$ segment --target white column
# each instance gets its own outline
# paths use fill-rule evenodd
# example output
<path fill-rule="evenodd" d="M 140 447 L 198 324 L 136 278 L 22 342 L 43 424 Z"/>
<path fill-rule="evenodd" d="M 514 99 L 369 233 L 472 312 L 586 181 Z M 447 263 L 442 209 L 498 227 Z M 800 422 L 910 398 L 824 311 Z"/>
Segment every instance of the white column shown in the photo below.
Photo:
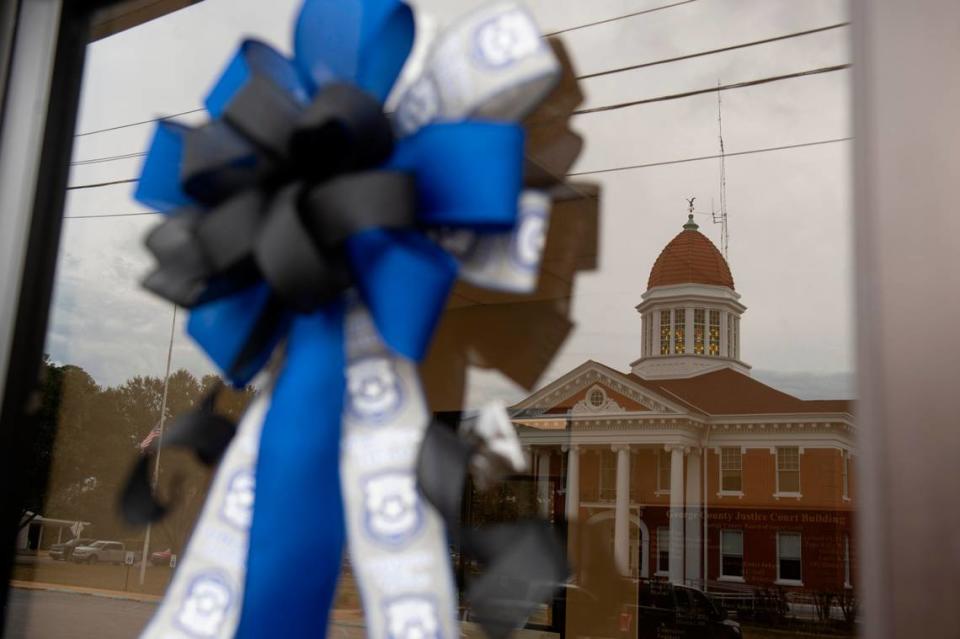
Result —
<path fill-rule="evenodd" d="M 617 454 L 617 474 L 615 512 L 614 555 L 617 567 L 623 575 L 629 574 L 629 512 L 630 490 L 630 450 L 628 445 L 615 445 L 611 447 Z"/>
<path fill-rule="evenodd" d="M 580 498 L 579 500 L 580 478 L 579 466 L 580 452 L 579 445 L 570 445 L 567 450 L 568 456 L 566 479 L 566 502 L 565 513 L 568 521 L 578 520 Z"/>
<path fill-rule="evenodd" d="M 699 450 L 695 449 L 688 454 L 686 462 L 686 509 L 685 526 L 686 530 L 685 541 L 685 577 L 688 582 L 698 581 L 701 577 L 701 542 L 702 536 L 701 521 L 701 454 Z"/>
<path fill-rule="evenodd" d="M 538 456 L 538 500 L 540 507 L 540 513 L 542 517 L 549 519 L 550 511 L 550 454 L 549 450 L 541 450 Z"/>
<path fill-rule="evenodd" d="M 668 447 L 671 453 L 671 474 L 670 497 L 669 528 L 670 541 L 669 546 L 669 579 L 671 583 L 682 584 L 683 580 L 684 546 L 683 540 L 684 496 L 684 449 L 679 446 Z"/>
<path fill-rule="evenodd" d="M 685 308 L 685 331 L 684 335 L 685 339 L 685 354 L 693 354 L 694 350 L 694 308 Z"/>

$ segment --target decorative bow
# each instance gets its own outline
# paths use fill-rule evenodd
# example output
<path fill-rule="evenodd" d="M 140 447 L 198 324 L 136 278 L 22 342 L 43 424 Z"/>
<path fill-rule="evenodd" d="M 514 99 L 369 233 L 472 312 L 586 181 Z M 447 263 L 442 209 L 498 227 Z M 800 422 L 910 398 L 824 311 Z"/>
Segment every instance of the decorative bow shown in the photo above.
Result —
<path fill-rule="evenodd" d="M 485 7 L 447 29 L 435 42 L 419 74 L 399 96 L 393 118 L 382 109 L 413 47 L 414 14 L 402 0 L 306 0 L 297 22 L 292 61 L 258 40 L 245 41 L 205 100 L 211 121 L 197 128 L 161 121 L 145 162 L 136 198 L 168 215 L 146 240 L 158 266 L 143 282 L 150 291 L 192 310 L 187 331 L 237 386 L 251 381 L 283 342 L 285 359 L 269 390 L 248 412 L 224 457 L 185 559 L 147 636 L 305 636 L 323 632 L 340 567 L 340 551 L 347 533 L 372 637 L 449 636 L 454 629 L 456 601 L 442 527 L 456 525 L 459 496 L 424 490 L 435 506 L 421 503 L 416 491 L 416 464 L 430 419 L 415 368 L 425 353 L 459 272 L 471 284 L 503 291 L 530 292 L 535 288 L 549 208 L 545 194 L 524 190 L 524 132 L 516 121 L 533 111 L 557 82 L 561 68 L 526 11 L 508 2 Z M 548 546 L 546 576 L 555 582 L 563 578 L 562 552 L 540 528 L 524 538 L 531 553 Z M 504 531 L 494 531 L 471 544 L 494 566 Z M 484 626 L 495 635 L 524 620 L 532 602 L 523 600 L 521 610 Z M 497 616 L 496 583 L 488 580 L 475 607 Z M 435 461 L 441 435 L 428 438 L 422 459 Z M 450 458 L 467 460 L 475 447 L 462 443 Z M 447 466 L 462 477 L 467 461 Z M 506 569 L 501 578 L 523 578 Z"/>

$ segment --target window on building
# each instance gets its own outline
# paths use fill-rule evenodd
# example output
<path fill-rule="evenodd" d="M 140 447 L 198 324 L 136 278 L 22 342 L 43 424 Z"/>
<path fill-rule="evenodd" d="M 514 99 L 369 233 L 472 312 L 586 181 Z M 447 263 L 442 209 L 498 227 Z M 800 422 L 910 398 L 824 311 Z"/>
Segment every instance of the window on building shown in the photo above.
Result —
<path fill-rule="evenodd" d="M 721 577 L 743 579 L 743 532 L 735 530 L 721 530 L 721 552 L 720 573 Z"/>
<path fill-rule="evenodd" d="M 782 494 L 798 494 L 800 491 L 800 473 L 799 458 L 800 456 L 798 447 L 780 447 L 776 449 L 777 463 L 777 493 Z"/>
<path fill-rule="evenodd" d="M 706 333 L 706 313 L 705 309 L 699 308 L 694 310 L 694 353 L 698 355 L 705 355 Z"/>
<path fill-rule="evenodd" d="M 711 310 L 710 313 L 709 336 L 709 347 L 708 354 L 711 356 L 719 356 L 720 352 L 720 311 L 716 310 Z"/>
<path fill-rule="evenodd" d="M 609 450 L 605 450 L 600 452 L 600 474 L 599 478 L 600 494 L 599 496 L 601 501 L 614 501 L 616 497 L 616 454 Z"/>
<path fill-rule="evenodd" d="M 802 581 L 801 538 L 801 533 L 788 533 L 780 532 L 777 537 L 778 581 L 797 582 Z"/>
<path fill-rule="evenodd" d="M 849 485 L 851 465 L 851 457 L 848 451 L 844 450 L 842 453 L 841 465 L 842 481 L 842 497 L 849 500 L 850 494 Z"/>
<path fill-rule="evenodd" d="M 671 479 L 671 453 L 662 449 L 658 451 L 657 466 L 657 493 L 667 493 L 670 491 Z"/>
<path fill-rule="evenodd" d="M 847 587 L 852 587 L 851 575 L 850 552 L 850 539 L 848 534 L 844 538 L 844 585 Z"/>
<path fill-rule="evenodd" d="M 674 354 L 685 354 L 685 323 L 686 309 L 674 309 L 673 314 L 674 321 L 673 324 L 674 346 Z"/>
<path fill-rule="evenodd" d="M 660 311 L 660 355 L 670 355 L 671 326 L 671 311 Z"/>
<path fill-rule="evenodd" d="M 596 408 L 602 407 L 606 401 L 606 397 L 603 391 L 599 389 L 593 389 L 589 394 L 589 401 L 590 405 Z"/>
<path fill-rule="evenodd" d="M 658 527 L 657 532 L 657 573 L 665 574 L 669 572 L 669 546 L 670 532 L 668 527 Z"/>
<path fill-rule="evenodd" d="M 721 492 L 730 493 L 742 493 L 742 452 L 740 447 L 723 447 L 721 450 L 720 462 L 721 484 Z"/>

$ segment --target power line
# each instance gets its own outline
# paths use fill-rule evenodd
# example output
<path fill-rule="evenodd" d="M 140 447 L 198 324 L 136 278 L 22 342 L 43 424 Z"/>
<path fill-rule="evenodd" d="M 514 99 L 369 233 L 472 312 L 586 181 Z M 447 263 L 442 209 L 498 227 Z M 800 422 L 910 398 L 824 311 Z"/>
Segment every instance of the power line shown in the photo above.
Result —
<path fill-rule="evenodd" d="M 568 173 L 565 177 L 574 177 L 604 173 L 684 163 L 721 158 L 720 154 L 641 164 L 572 173 Z M 770 147 L 724 154 L 727 158 L 731 157 L 791 149 L 809 147 L 852 140 L 852 137 L 843 137 L 791 145 Z M 121 180 L 110 182 L 67 187 L 67 190 L 94 188 L 137 182 L 136 178 Z M 69 217 L 121 217 L 122 213 L 117 215 L 89 216 L 66 216 Z M 148 213 L 126 214 L 129 215 L 150 215 L 157 214 L 157 212 Z"/>
<path fill-rule="evenodd" d="M 686 60 L 785 40 L 833 30 L 849 26 L 849 21 L 816 28 L 715 49 L 616 68 L 577 76 L 578 80 L 589 79 L 644 68 Z M 142 157 L 147 154 L 143 152 L 132 153 L 90 158 L 71 162 L 72 166 L 84 166 Z M 150 120 L 79 134 L 78 137 L 86 135 L 149 123 L 155 121 L 168 119 L 203 110 L 203 108 Z M 654 11 L 666 7 L 661 7 L 646 11 Z M 668 7 L 677 5 L 666 5 Z"/>
<path fill-rule="evenodd" d="M 149 124 L 155 122 L 164 121 L 178 117 L 195 113 L 205 111 L 205 108 L 197 108 L 191 110 L 154 118 L 146 120 L 129 123 L 75 134 L 76 138 L 107 132 L 128 128 Z"/>
<path fill-rule="evenodd" d="M 573 177 L 623 171 L 694 162 L 721 158 L 720 154 L 711 155 L 632 165 L 603 169 L 568 173 L 565 177 Z M 762 148 L 736 152 L 725 152 L 725 158 L 778 151 L 811 147 L 842 142 L 851 141 L 853 137 L 842 137 L 803 143 Z"/>
<path fill-rule="evenodd" d="M 149 211 L 145 212 L 135 212 L 112 214 L 71 215 L 63 216 L 63 219 L 97 219 L 110 218 L 133 217 L 159 215 L 163 213 L 156 211 Z"/>
<path fill-rule="evenodd" d="M 124 179 L 98 183 L 85 184 L 70 186 L 66 188 L 67 191 L 97 188 L 105 187 L 123 184 L 135 183 L 139 181 L 138 177 L 129 179 Z"/>
<path fill-rule="evenodd" d="M 80 166 L 91 165 L 109 162 L 142 157 L 147 154 L 144 152 L 135 152 L 124 154 L 91 158 L 71 162 L 71 166 Z"/>
<path fill-rule="evenodd" d="M 675 100 L 725 90 L 737 89 L 801 77 L 838 71 L 850 68 L 850 63 L 813 69 L 782 75 L 763 78 L 679 93 L 597 107 L 576 110 L 570 115 L 581 115 L 616 110 L 656 102 Z"/>
<path fill-rule="evenodd" d="M 567 28 L 562 29 L 544 34 L 544 37 L 549 37 L 577 30 L 617 21 L 633 17 L 667 9 L 691 3 L 698 0 L 683 0 L 677 2 L 619 16 Z"/>
<path fill-rule="evenodd" d="M 573 177 L 631 170 L 701 161 L 721 158 L 720 154 L 710 155 L 633 165 L 586 171 L 568 173 L 565 177 Z M 811 147 L 842 142 L 851 141 L 853 137 L 842 137 L 803 143 L 762 148 L 724 154 L 726 158 L 769 152 Z M 67 219 L 83 219 L 129 217 L 162 214 L 155 211 L 153 212 L 139 212 L 120 214 L 104 214 L 69 216 L 63 216 Z M 86 185 L 67 188 L 93 188 L 121 183 L 137 182 L 136 178 L 107 183 Z"/>
<path fill-rule="evenodd" d="M 828 31 L 849 26 L 850 22 L 842 22 L 826 26 L 748 42 L 710 50 L 621 67 L 577 76 L 578 80 L 588 79 L 644 68 L 696 58 L 766 44 Z"/>

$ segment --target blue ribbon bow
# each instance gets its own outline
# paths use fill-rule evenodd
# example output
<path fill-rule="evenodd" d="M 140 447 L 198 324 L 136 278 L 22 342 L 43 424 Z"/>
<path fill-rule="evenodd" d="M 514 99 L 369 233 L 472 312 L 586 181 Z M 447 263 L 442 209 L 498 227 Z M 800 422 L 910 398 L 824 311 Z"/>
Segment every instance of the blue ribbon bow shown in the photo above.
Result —
<path fill-rule="evenodd" d="M 256 505 L 252 524 L 243 609 L 237 637 L 314 636 L 324 633 L 339 571 L 345 530 L 338 469 L 340 425 L 344 383 L 344 302 L 339 294 L 308 312 L 281 303 L 267 278 L 247 274 L 226 287 L 204 278 L 218 258 L 199 247 L 195 275 L 203 289 L 189 319 L 188 332 L 237 386 L 246 384 L 261 370 L 278 344 L 286 339 L 286 358 L 274 388 L 271 406 L 264 424 L 256 476 Z M 336 145 L 326 148 L 323 136 L 301 140 L 293 154 L 291 144 L 276 144 L 290 133 L 244 126 L 263 108 L 298 116 L 333 85 L 347 83 L 382 103 L 391 90 L 415 39 L 412 10 L 401 0 L 306 0 L 296 24 L 293 61 L 256 40 L 244 42 L 205 101 L 212 120 L 201 133 L 166 121 L 158 125 L 135 198 L 193 225 L 203 225 L 229 198 L 270 181 L 263 176 L 311 175 L 312 162 L 337 163 L 329 153 L 350 150 Z M 345 237 L 337 252 L 384 342 L 397 353 L 417 361 L 424 355 L 457 274 L 457 262 L 422 231 L 431 228 L 466 228 L 481 232 L 509 230 L 515 225 L 523 175 L 523 130 L 515 123 L 463 121 L 428 125 L 409 137 L 394 141 L 389 155 L 373 169 L 410 175 L 416 190 L 414 224 L 399 228 L 371 226 Z M 226 221 L 259 229 L 272 219 L 270 201 L 279 198 L 283 185 L 271 184 L 259 193 L 258 207 Z M 192 153 L 202 146 L 206 164 L 198 170 Z M 259 99 L 250 111 L 250 95 Z"/>

